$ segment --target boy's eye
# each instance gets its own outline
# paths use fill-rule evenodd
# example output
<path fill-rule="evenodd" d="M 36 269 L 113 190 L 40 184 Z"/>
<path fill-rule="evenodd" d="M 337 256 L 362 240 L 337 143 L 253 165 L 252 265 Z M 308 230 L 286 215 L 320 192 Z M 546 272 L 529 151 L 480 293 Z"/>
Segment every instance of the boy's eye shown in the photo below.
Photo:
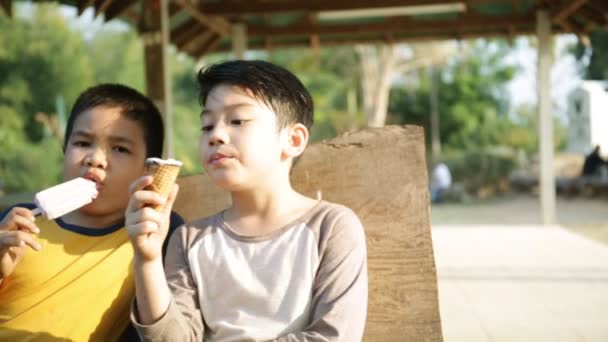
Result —
<path fill-rule="evenodd" d="M 130 153 L 130 150 L 122 146 L 116 146 L 112 148 L 114 149 L 113 150 L 120 153 L 128 153 L 126 154 Z"/>
<path fill-rule="evenodd" d="M 244 124 L 247 120 L 241 119 L 233 119 L 232 121 L 231 119 L 231 124 L 239 126 Z"/>
<path fill-rule="evenodd" d="M 90 143 L 87 141 L 79 140 L 77 140 L 72 142 L 72 145 L 78 147 L 86 147 L 90 146 Z"/>
<path fill-rule="evenodd" d="M 212 130 L 213 129 L 213 125 L 203 125 L 201 129 L 204 132 L 208 132 Z"/>

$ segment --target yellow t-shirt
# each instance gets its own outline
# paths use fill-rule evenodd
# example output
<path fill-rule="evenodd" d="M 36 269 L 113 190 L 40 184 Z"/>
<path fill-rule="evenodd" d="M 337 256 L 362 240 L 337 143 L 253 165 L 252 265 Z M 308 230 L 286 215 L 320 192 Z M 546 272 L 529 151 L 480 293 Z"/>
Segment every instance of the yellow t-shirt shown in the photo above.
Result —
<path fill-rule="evenodd" d="M 134 294 L 134 283 L 132 271 L 132 261 L 133 251 L 128 239 L 126 230 L 119 225 L 102 229 L 90 229 L 68 224 L 60 220 L 48 220 L 39 217 L 36 222 L 41 231 L 37 239 L 43 249 L 38 252 L 28 248 L 22 260 L 13 273 L 0 284 L 0 341 L 116 341 L 128 326 L 130 305 Z"/>

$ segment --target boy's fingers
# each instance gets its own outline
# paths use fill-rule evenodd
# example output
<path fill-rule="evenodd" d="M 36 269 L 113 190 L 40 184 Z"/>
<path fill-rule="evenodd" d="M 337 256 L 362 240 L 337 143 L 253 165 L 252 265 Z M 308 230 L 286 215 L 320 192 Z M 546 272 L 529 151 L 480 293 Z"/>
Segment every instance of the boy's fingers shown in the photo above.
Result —
<path fill-rule="evenodd" d="M 132 226 L 136 225 L 140 223 L 149 221 L 154 223 L 158 225 L 162 218 L 161 213 L 157 212 L 157 211 L 150 207 L 145 207 L 133 213 L 126 218 L 125 225 L 128 226 Z"/>
<path fill-rule="evenodd" d="M 133 212 L 146 206 L 161 206 L 165 204 L 166 200 L 159 194 L 153 191 L 147 190 L 139 190 L 131 195 L 127 208 L 127 213 Z"/>
<path fill-rule="evenodd" d="M 35 234 L 39 233 L 39 229 L 35 224 L 35 218 L 28 209 L 24 208 L 13 208 L 6 216 L 1 225 L 0 230 L 8 231 L 17 230 L 24 230 Z"/>
<path fill-rule="evenodd" d="M 10 211 L 16 215 L 24 217 L 32 221 L 35 221 L 35 216 L 33 215 L 31 210 L 23 207 L 15 207 Z"/>
<path fill-rule="evenodd" d="M 166 215 L 166 213 L 170 213 L 174 204 L 179 191 L 179 185 L 177 184 L 173 184 L 171 191 L 169 194 L 167 199 L 163 208 L 163 211 Z"/>
<path fill-rule="evenodd" d="M 15 216 L 12 222 L 15 224 L 15 229 L 26 231 L 33 234 L 37 234 L 41 231 L 40 230 L 35 224 L 35 222 L 28 218 L 23 216 Z"/>
<path fill-rule="evenodd" d="M 41 246 L 34 238 L 31 234 L 21 231 L 14 231 L 4 234 L 0 239 L 0 244 L 3 248 L 10 247 L 20 247 L 28 245 L 33 249 L 37 251 L 41 250 Z"/>
<path fill-rule="evenodd" d="M 128 226 L 128 234 L 133 237 L 136 237 L 153 233 L 158 232 L 159 228 L 158 224 L 156 222 L 150 221 L 144 221 L 137 224 Z"/>
<path fill-rule="evenodd" d="M 133 194 L 134 193 L 140 190 L 142 190 L 149 185 L 152 184 L 153 178 L 152 176 L 147 175 L 138 178 L 130 184 L 129 189 L 129 193 Z"/>

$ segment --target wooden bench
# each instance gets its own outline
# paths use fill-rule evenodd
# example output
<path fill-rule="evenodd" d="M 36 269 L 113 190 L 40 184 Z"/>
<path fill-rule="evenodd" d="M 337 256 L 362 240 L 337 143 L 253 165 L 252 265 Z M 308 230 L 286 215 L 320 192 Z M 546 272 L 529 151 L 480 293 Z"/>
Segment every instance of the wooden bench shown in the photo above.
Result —
<path fill-rule="evenodd" d="M 312 197 L 321 196 L 326 200 L 343 204 L 353 209 L 361 219 L 365 228 L 368 247 L 369 291 L 369 306 L 364 340 L 373 342 L 432 341 L 443 341 L 438 304 L 437 282 L 430 228 L 428 188 L 424 146 L 423 128 L 411 126 L 390 126 L 379 129 L 368 129 L 309 146 L 299 162 L 293 170 L 292 183 L 297 190 Z M 212 214 L 228 206 L 230 202 L 228 194 L 213 186 L 204 174 L 179 178 L 180 192 L 174 209 L 188 220 Z"/>

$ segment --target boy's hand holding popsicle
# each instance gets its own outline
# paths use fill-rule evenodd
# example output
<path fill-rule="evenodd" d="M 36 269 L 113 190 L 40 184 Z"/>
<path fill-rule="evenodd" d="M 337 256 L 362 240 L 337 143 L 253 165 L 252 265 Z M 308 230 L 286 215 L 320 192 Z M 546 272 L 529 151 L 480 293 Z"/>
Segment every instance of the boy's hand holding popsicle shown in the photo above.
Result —
<path fill-rule="evenodd" d="M 10 275 L 25 253 L 26 245 L 37 251 L 41 248 L 34 236 L 39 233 L 39 229 L 35 224 L 35 217 L 29 209 L 20 207 L 15 207 L 9 212 L 0 223 L 0 280 Z"/>
<path fill-rule="evenodd" d="M 28 246 L 37 251 L 42 248 L 33 236 L 41 232 L 35 223 L 35 216 L 40 214 L 49 219 L 54 219 L 79 208 L 93 201 L 98 193 L 95 182 L 79 177 L 39 192 L 35 196 L 36 209 L 31 210 L 21 207 L 14 207 L 4 218 L 0 223 L 0 280 L 10 275 L 25 253 L 25 247 Z"/>
<path fill-rule="evenodd" d="M 125 215 L 125 223 L 133 246 L 136 260 L 144 262 L 162 259 L 162 247 L 168 231 L 171 210 L 178 191 L 178 187 L 175 182 L 180 170 L 182 163 L 172 159 L 164 160 L 156 158 L 147 158 L 147 165 L 148 175 L 141 177 L 131 184 L 130 188 L 131 196 Z"/>

